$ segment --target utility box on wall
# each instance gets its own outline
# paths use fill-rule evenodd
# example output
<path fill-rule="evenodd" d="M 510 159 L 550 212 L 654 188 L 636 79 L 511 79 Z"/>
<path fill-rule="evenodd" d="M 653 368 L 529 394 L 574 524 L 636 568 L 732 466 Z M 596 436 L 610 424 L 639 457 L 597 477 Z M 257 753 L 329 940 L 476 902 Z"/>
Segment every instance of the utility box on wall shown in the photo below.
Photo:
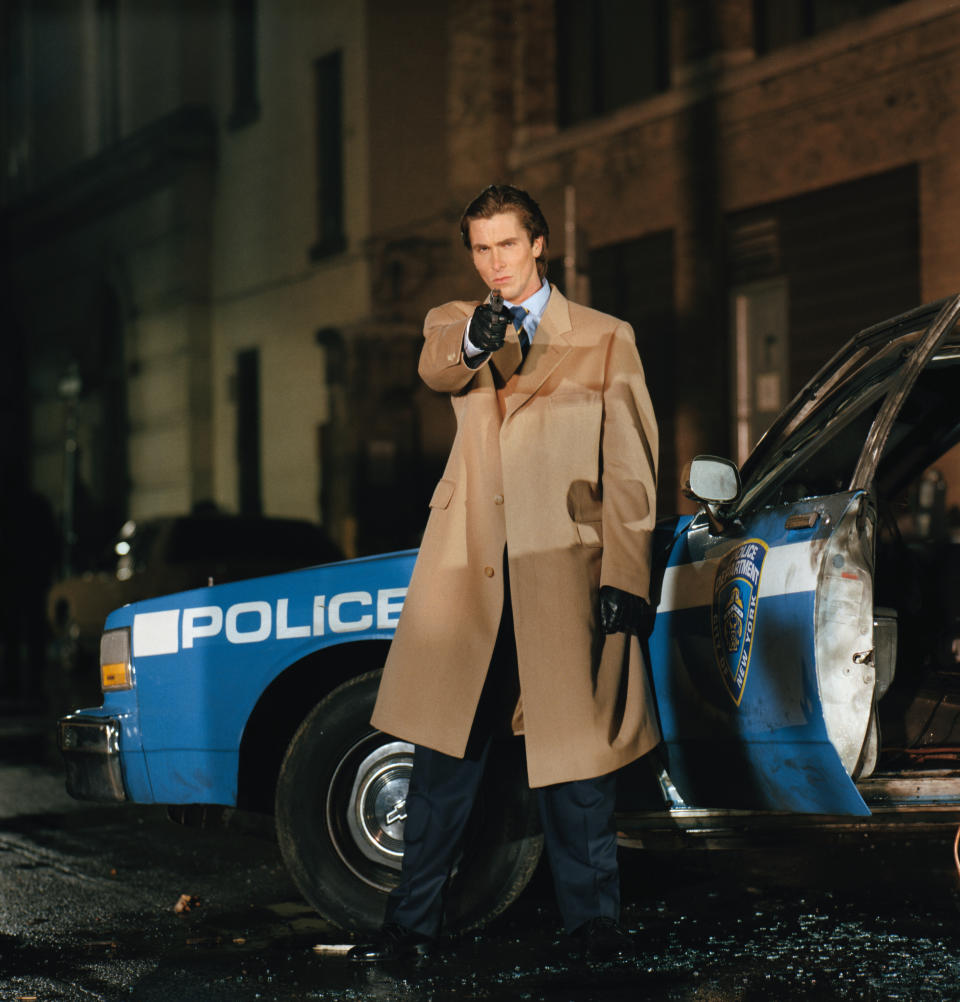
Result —
<path fill-rule="evenodd" d="M 788 360 L 788 285 L 785 277 L 749 283 L 731 291 L 731 329 L 733 336 L 733 398 L 735 402 L 733 438 L 736 445 L 736 460 L 741 466 L 756 443 L 787 401 L 789 383 Z"/>

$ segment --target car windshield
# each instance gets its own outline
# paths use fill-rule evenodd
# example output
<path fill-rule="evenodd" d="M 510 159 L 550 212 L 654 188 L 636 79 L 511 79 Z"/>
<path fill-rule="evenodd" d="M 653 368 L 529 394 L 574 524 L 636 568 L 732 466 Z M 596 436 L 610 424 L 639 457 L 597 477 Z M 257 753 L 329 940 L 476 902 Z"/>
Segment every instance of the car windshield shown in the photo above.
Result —
<path fill-rule="evenodd" d="M 840 351 L 802 391 L 759 443 L 743 469 L 744 490 L 736 506 L 738 511 L 849 489 L 851 477 L 869 431 L 886 394 L 897 384 L 904 360 L 922 336 L 934 314 L 929 310 L 912 313 L 893 323 L 863 332 Z"/>

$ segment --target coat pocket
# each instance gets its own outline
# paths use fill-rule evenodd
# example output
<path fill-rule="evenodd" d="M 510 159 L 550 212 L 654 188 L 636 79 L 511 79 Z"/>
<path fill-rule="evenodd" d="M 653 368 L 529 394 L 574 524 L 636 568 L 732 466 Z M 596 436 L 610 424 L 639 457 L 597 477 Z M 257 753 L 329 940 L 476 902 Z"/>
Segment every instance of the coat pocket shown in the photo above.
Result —
<path fill-rule="evenodd" d="M 602 521 L 588 521 L 584 522 L 577 522 L 576 527 L 581 545 L 596 547 L 602 546 L 603 542 L 602 535 Z"/>
<path fill-rule="evenodd" d="M 442 509 L 447 508 L 454 492 L 455 486 L 455 482 L 451 480 L 443 479 L 438 482 L 429 503 L 429 508 Z"/>

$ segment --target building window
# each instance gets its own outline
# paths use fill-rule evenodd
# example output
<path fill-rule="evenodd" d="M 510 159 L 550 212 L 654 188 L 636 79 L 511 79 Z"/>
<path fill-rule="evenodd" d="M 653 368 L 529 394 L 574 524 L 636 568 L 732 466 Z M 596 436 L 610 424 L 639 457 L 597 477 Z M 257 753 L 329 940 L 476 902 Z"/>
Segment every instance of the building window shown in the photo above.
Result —
<path fill-rule="evenodd" d="M 3 87 L 0 91 L 0 134 L 6 161 L 0 169 L 0 204 L 5 204 L 27 189 L 30 172 L 30 152 L 28 118 L 29 94 L 26 47 L 26 20 L 25 0 L 9 0 L 4 4 L 0 4 L 0 57 L 3 67 Z"/>
<path fill-rule="evenodd" d="M 557 104 L 559 125 L 567 126 L 597 117 L 666 90 L 669 84 L 668 0 L 608 0 L 586 3 L 581 0 L 556 0 L 557 50 Z"/>
<path fill-rule="evenodd" d="M 897 315 L 920 302 L 919 173 L 915 164 L 733 213 L 726 217 L 725 261 L 728 275 L 736 286 L 769 284 L 782 276 L 788 283 L 789 356 L 785 367 L 789 375 L 788 397 L 799 391 L 820 366 L 854 332 L 884 317 Z"/>
<path fill-rule="evenodd" d="M 310 252 L 313 260 L 344 251 L 346 244 L 344 229 L 342 67 L 342 53 L 337 51 L 318 60 L 314 63 L 316 131 L 316 187 L 317 241 Z"/>
<path fill-rule="evenodd" d="M 756 52 L 761 54 L 789 45 L 836 27 L 846 22 L 870 15 L 901 2 L 903 0 L 754 0 L 754 27 Z"/>
<path fill-rule="evenodd" d="M 257 53 L 257 19 L 256 0 L 232 0 L 233 83 L 233 107 L 228 122 L 229 128 L 238 129 L 258 119 L 260 111 L 258 92 Z"/>

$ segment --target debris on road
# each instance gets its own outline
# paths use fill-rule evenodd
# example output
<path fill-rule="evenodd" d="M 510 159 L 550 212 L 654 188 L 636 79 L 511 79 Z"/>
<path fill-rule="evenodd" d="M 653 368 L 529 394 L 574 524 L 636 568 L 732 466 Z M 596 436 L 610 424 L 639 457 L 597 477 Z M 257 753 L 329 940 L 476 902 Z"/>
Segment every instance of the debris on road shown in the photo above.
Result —
<path fill-rule="evenodd" d="M 317 944 L 312 949 L 314 953 L 327 956 L 341 956 L 345 955 L 352 949 L 354 944 Z"/>

